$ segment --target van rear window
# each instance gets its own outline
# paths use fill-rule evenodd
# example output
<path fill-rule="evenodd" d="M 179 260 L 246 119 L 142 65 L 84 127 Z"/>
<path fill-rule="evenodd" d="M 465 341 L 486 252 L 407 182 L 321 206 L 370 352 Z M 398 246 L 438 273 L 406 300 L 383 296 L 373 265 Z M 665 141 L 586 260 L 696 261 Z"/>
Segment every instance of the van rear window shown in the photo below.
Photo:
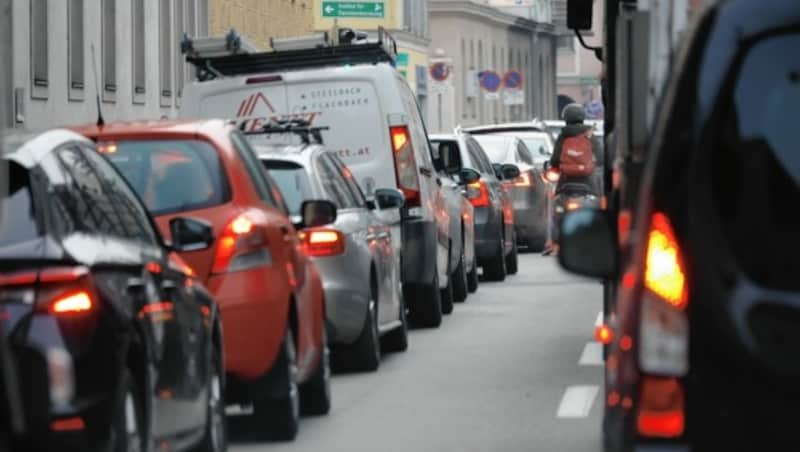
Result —
<path fill-rule="evenodd" d="M 3 212 L 0 216 L 0 247 L 6 246 L 36 239 L 41 234 L 36 220 L 36 212 L 34 204 L 34 198 L 30 175 L 28 170 L 12 161 L 8 166 L 9 186 L 8 195 L 0 200 L 0 208 Z"/>
<path fill-rule="evenodd" d="M 124 141 L 105 145 L 107 156 L 133 187 L 154 216 L 200 209 L 223 204 L 230 199 L 228 184 L 216 151 L 209 143 L 198 140 L 143 140 L 139 141 Z M 113 152 L 108 152 L 113 146 L 117 146 Z"/>

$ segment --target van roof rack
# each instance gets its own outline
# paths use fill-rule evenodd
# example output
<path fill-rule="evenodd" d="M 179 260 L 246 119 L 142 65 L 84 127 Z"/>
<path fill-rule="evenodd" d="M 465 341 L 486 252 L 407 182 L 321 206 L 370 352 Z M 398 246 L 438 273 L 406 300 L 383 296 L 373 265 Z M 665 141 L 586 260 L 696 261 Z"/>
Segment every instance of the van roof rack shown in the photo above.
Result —
<path fill-rule="evenodd" d="M 180 46 L 188 62 L 195 66 L 198 81 L 212 80 L 221 77 L 302 69 L 349 65 L 372 65 L 380 63 L 396 64 L 397 48 L 396 40 L 382 27 L 378 27 L 377 41 L 370 41 L 366 32 L 345 28 L 335 28 L 335 42 L 331 42 L 327 33 L 319 34 L 306 38 L 289 38 L 275 39 L 271 41 L 275 50 L 267 52 L 249 52 L 230 44 L 231 49 L 226 52 L 199 52 L 195 50 L 198 46 L 192 38 L 186 36 Z M 216 39 L 216 49 L 222 46 L 220 39 L 229 40 L 228 36 L 238 36 L 233 30 L 224 38 L 202 38 L 206 40 Z M 301 43 L 306 43 L 307 47 L 303 47 Z"/>
<path fill-rule="evenodd" d="M 255 135 L 286 134 L 291 133 L 299 136 L 304 145 L 308 145 L 312 144 L 311 138 L 314 138 L 314 144 L 324 144 L 321 132 L 330 129 L 326 126 L 312 127 L 309 121 L 301 119 L 290 119 L 286 120 L 272 120 L 266 124 L 260 129 L 253 131 L 242 131 L 246 135 Z"/>

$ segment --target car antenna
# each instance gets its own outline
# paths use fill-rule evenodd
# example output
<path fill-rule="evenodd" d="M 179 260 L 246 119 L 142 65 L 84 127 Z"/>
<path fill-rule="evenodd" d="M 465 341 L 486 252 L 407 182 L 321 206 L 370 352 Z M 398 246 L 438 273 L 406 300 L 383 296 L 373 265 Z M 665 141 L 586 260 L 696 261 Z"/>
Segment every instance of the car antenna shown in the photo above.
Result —
<path fill-rule="evenodd" d="M 102 126 L 105 124 L 102 112 L 102 106 L 101 99 L 100 95 L 99 82 L 97 74 L 97 69 L 94 44 L 91 45 L 92 61 L 92 66 L 94 78 L 94 82 L 96 90 L 96 94 L 97 114 L 98 115 L 96 125 L 98 126 Z"/>

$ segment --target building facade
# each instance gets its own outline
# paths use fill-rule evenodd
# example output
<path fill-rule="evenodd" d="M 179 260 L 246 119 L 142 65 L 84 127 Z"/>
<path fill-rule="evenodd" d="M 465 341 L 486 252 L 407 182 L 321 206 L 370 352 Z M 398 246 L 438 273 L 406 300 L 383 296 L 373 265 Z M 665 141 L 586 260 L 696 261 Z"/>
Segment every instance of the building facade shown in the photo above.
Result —
<path fill-rule="evenodd" d="M 180 51 L 180 40 L 184 34 L 208 34 L 208 0 L 0 0 L 0 9 L 9 12 L 2 16 L 2 54 L 9 56 L 0 70 L 5 71 L 6 85 L 4 89 L 10 102 L 11 116 L 6 125 L 20 128 L 37 129 L 91 122 L 97 119 L 97 95 L 101 100 L 101 108 L 106 121 L 141 119 L 155 119 L 172 116 L 180 104 L 182 88 L 190 76 Z"/>
<path fill-rule="evenodd" d="M 555 109 L 555 43 L 552 24 L 535 21 L 510 11 L 505 11 L 487 4 L 466 0 L 430 0 L 429 5 L 431 15 L 432 63 L 448 67 L 446 80 L 431 84 L 431 99 L 429 110 L 429 126 L 435 132 L 448 132 L 458 125 L 466 126 L 514 121 L 529 120 L 535 117 L 549 117 Z M 521 73 L 520 87 L 514 90 L 515 97 L 503 87 L 479 82 L 490 72 L 502 78 L 511 70 Z"/>

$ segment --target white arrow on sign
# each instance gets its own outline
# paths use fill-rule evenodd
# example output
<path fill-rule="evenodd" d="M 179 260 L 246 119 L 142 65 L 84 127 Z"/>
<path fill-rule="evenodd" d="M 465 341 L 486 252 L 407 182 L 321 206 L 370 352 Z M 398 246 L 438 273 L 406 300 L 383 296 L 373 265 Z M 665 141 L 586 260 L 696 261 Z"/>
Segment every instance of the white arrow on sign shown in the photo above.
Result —
<path fill-rule="evenodd" d="M 325 8 L 325 12 L 329 14 L 335 11 L 335 8 L 330 5 L 327 5 Z"/>
<path fill-rule="evenodd" d="M 380 4 L 375 4 L 374 10 L 377 12 L 380 12 L 382 9 L 382 5 Z"/>

